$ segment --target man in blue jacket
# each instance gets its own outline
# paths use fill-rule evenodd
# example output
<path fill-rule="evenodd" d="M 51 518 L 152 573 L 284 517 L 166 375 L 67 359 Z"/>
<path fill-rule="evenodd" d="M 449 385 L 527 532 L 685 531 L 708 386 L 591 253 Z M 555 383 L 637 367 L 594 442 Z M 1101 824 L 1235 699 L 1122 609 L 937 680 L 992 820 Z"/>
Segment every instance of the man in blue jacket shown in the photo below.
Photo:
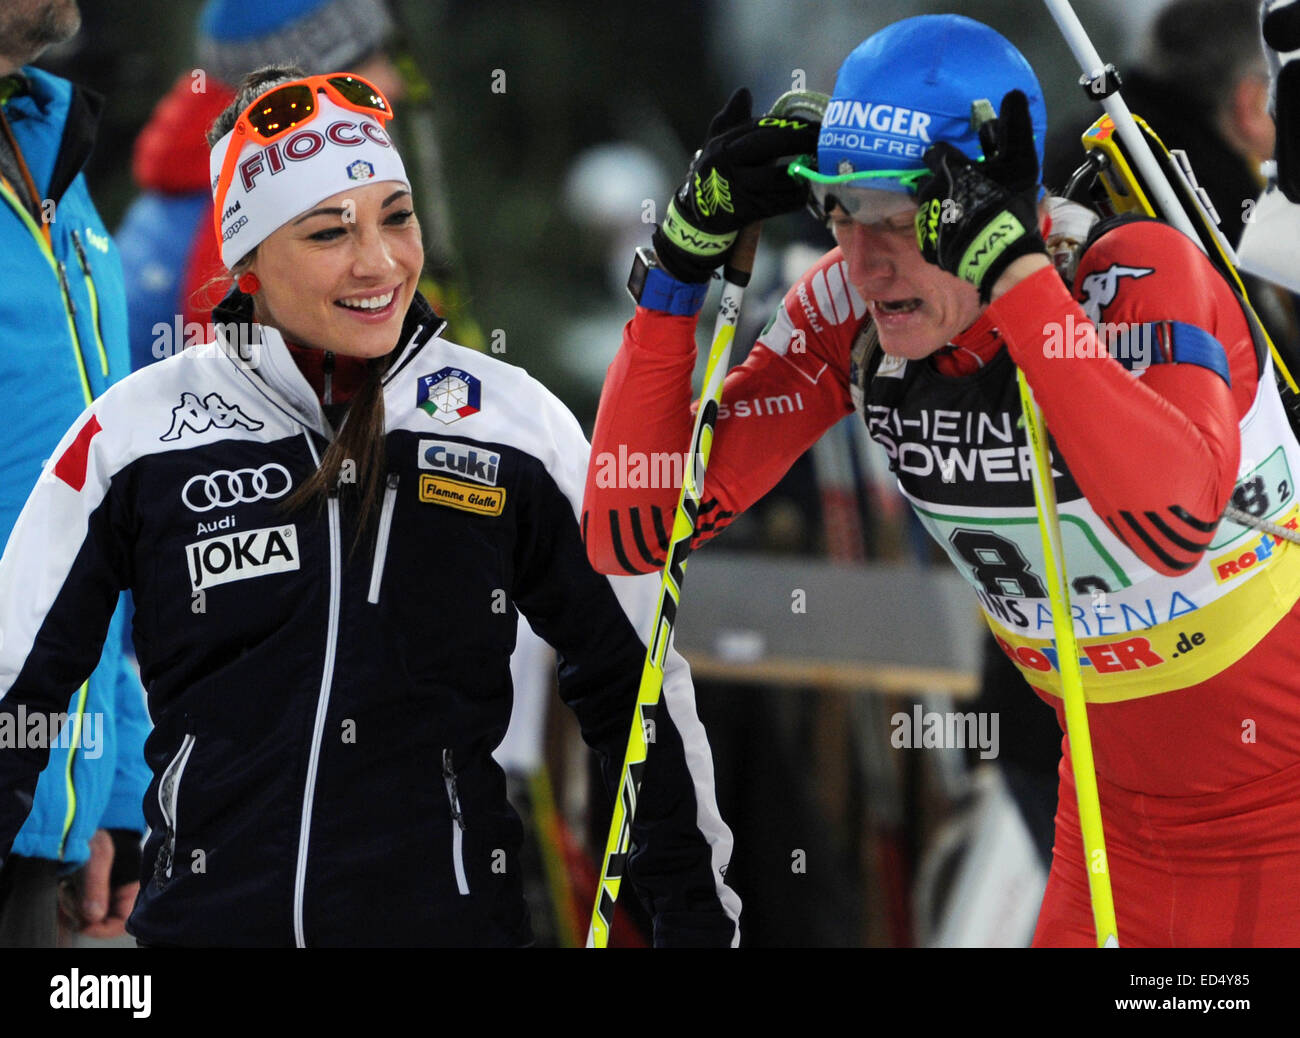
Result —
<path fill-rule="evenodd" d="M 81 26 L 76 0 L 8 0 L 0 10 L 0 407 L 0 539 L 7 540 L 23 504 L 60 436 L 95 396 L 129 371 L 124 285 L 118 254 L 90 198 L 81 170 L 92 147 L 100 99 L 59 78 L 26 65 L 51 44 L 71 38 Z M 0 754 L 52 746 L 50 762 L 39 783 L 29 818 L 0 868 L 0 946 L 52 946 L 57 941 L 59 890 L 62 884 L 64 913 L 85 935 L 106 937 L 120 934 L 137 889 L 143 794 L 149 779 L 142 748 L 149 726 L 140 683 L 126 654 L 123 610 L 119 607 L 99 667 L 71 701 L 65 716 L 21 716 L 0 704 Z"/>

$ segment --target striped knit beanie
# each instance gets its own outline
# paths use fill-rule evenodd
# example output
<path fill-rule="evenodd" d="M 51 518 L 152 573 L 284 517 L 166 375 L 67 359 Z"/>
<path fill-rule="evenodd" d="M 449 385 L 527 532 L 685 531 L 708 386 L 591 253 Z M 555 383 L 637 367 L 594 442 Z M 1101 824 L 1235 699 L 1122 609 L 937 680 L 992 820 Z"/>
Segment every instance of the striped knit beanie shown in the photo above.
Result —
<path fill-rule="evenodd" d="M 269 64 L 296 63 L 310 75 L 350 70 L 382 46 L 394 27 L 382 0 L 208 0 L 201 14 L 198 29 L 198 56 L 200 65 L 210 75 L 235 87 L 249 72 Z"/>

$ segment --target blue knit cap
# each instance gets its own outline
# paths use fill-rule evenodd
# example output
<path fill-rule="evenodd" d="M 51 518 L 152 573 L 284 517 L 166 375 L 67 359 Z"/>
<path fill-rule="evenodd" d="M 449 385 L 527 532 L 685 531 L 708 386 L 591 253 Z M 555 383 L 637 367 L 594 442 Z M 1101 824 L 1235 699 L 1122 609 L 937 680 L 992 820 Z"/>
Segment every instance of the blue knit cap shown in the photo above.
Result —
<path fill-rule="evenodd" d="M 903 173 L 925 169 L 922 156 L 933 143 L 946 140 L 974 160 L 983 156 L 976 129 L 971 124 L 971 102 L 987 98 L 996 113 L 1006 92 L 1019 88 L 1028 96 L 1041 170 L 1046 129 L 1046 113 L 1041 86 L 1026 59 L 1000 34 L 973 19 L 955 15 L 926 15 L 904 19 L 885 28 L 859 45 L 842 64 L 821 128 L 818 150 L 818 170 L 824 177 L 869 171 Z M 909 181 L 884 177 L 869 181 L 872 188 L 900 192 L 916 190 Z"/>
<path fill-rule="evenodd" d="M 237 85 L 247 73 L 265 65 L 292 63 L 301 66 L 308 75 L 348 70 L 382 46 L 394 27 L 382 0 L 207 0 L 199 19 L 198 57 L 201 65 L 209 74 L 230 85 Z"/>

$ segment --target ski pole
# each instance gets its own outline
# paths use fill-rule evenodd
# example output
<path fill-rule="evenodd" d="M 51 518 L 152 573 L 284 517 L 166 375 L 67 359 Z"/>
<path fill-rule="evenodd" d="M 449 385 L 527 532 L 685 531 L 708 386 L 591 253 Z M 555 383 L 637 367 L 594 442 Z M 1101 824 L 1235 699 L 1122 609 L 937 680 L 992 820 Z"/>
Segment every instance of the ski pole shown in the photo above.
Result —
<path fill-rule="evenodd" d="M 1117 925 L 1104 836 L 1079 655 L 1070 608 L 1068 579 L 1045 424 L 1022 371 L 1016 372 L 1027 434 L 1033 457 L 1033 486 L 1045 561 L 1045 576 L 1050 603 L 1079 815 L 1098 947 L 1118 947 Z"/>
<path fill-rule="evenodd" d="M 1153 198 L 1146 200 L 1142 187 L 1133 180 L 1123 157 L 1116 172 L 1126 174 L 1136 196 L 1146 201 L 1142 207 L 1148 214 L 1164 220 L 1190 237 L 1233 284 L 1250 311 L 1251 318 L 1265 338 L 1281 385 L 1294 394 L 1300 394 L 1300 387 L 1291 371 L 1296 365 L 1295 349 L 1288 347 L 1285 357 L 1260 323 L 1238 272 L 1236 254 L 1217 224 L 1217 218 L 1211 218 L 1181 167 L 1168 156 L 1188 192 L 1187 205 L 1180 202 L 1168 175 L 1163 171 L 1146 137 L 1119 92 L 1118 78 L 1113 66 L 1104 65 L 1068 0 L 1044 0 L 1084 73 L 1080 82 L 1096 93 L 1113 123 L 1122 143 L 1127 147 Z M 1186 206 L 1190 206 L 1205 228 L 1205 234 L 1198 234 Z"/>
<path fill-rule="evenodd" d="M 757 223 L 741 230 L 724 273 L 724 284 L 690 445 L 690 464 L 684 467 L 682 488 L 671 531 L 658 602 L 647 641 L 647 650 L 616 797 L 586 947 L 607 948 L 615 906 L 631 845 L 631 831 L 648 752 L 647 732 L 652 730 L 663 686 L 663 666 L 670 644 L 702 494 L 705 473 L 711 449 L 718 408 L 745 288 L 749 282 L 761 227 Z M 770 110 L 770 115 L 802 115 L 820 120 L 826 96 L 804 91 L 790 91 L 778 98 Z"/>
<path fill-rule="evenodd" d="M 756 250 L 759 224 L 745 228 L 739 235 L 727 269 L 702 390 L 691 439 L 690 463 L 684 467 L 683 480 L 661 582 L 659 600 L 651 630 L 610 828 L 587 943 L 587 947 L 607 948 L 617 898 L 630 849 L 631 829 L 648 752 L 647 731 L 652 729 L 662 690 L 663 669 L 679 605 L 687 560 L 690 553 L 723 382 L 726 375 L 740 307 Z"/>
<path fill-rule="evenodd" d="M 1027 439 L 1033 458 L 1032 479 L 1038 523 L 1044 555 L 1045 573 L 1066 721 L 1091 900 L 1098 947 L 1118 947 L 1118 937 L 1083 684 L 1081 666 L 1070 606 L 1068 575 L 1044 419 L 1022 371 L 1016 373 Z M 994 116 L 991 103 L 983 99 L 972 104 L 972 122 L 979 126 L 980 139 L 988 153 Z"/>
<path fill-rule="evenodd" d="M 1114 68 L 1104 64 L 1068 0 L 1043 0 L 1084 73 L 1079 81 L 1098 94 L 1100 102 L 1115 124 L 1116 130 L 1129 149 L 1162 214 L 1170 223 L 1204 248 L 1191 222 L 1120 93 Z"/>

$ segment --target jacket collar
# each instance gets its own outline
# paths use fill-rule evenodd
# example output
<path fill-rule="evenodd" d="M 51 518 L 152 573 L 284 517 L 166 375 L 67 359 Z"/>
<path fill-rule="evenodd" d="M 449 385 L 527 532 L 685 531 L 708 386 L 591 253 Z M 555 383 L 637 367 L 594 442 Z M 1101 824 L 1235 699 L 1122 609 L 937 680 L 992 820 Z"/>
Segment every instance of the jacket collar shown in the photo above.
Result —
<path fill-rule="evenodd" d="M 278 404 L 296 419 L 327 438 L 332 437 L 333 432 L 314 390 L 298 366 L 278 330 L 253 322 L 253 299 L 235 288 L 214 308 L 213 319 L 222 353 Z M 445 323 L 417 290 L 405 316 L 398 344 L 390 354 L 372 363 L 386 363 L 388 368 L 383 380 L 385 385 L 422 350 L 445 327 Z"/>
<path fill-rule="evenodd" d="M 34 180 L 43 197 L 59 201 L 83 168 L 92 150 L 104 99 L 101 95 L 37 68 L 26 65 L 21 71 L 27 82 L 27 93 L 14 96 L 6 106 L 6 111 Z"/>

